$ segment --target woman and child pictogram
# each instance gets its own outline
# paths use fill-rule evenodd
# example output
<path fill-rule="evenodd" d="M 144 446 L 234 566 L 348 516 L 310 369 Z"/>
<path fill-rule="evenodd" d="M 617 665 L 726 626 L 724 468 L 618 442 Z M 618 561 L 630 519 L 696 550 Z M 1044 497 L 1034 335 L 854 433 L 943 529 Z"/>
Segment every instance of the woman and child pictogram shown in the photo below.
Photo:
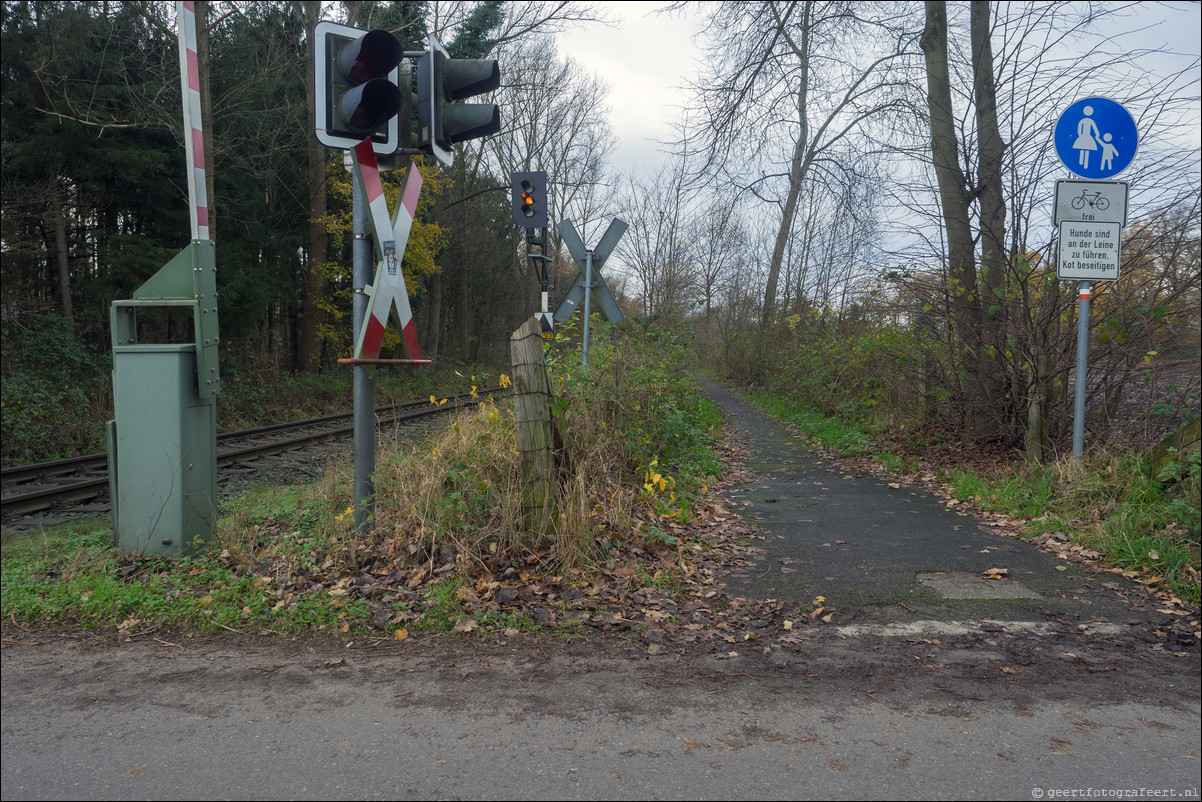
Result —
<path fill-rule="evenodd" d="M 1113 158 L 1119 154 L 1117 148 L 1112 144 L 1113 136 L 1109 132 L 1102 134 L 1092 117 L 1094 107 L 1086 105 L 1083 109 L 1084 115 L 1077 125 L 1077 138 L 1073 145 L 1074 149 L 1079 151 L 1079 164 L 1086 171 L 1089 167 L 1089 158 L 1092 151 L 1101 150 L 1101 162 L 1099 166 L 1101 170 L 1108 170 L 1112 169 Z"/>

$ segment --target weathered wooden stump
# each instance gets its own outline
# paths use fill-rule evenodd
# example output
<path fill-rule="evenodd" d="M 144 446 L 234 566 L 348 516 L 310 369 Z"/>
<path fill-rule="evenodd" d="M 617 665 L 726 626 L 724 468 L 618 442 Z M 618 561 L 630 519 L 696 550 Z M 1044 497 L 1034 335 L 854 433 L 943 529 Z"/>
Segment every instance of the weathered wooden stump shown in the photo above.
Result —
<path fill-rule="evenodd" d="M 1166 437 L 1150 450 L 1147 458 L 1154 478 L 1158 477 L 1164 469 L 1176 462 L 1187 472 L 1190 457 L 1199 450 L 1202 443 L 1202 417 L 1194 419 Z"/>
<path fill-rule="evenodd" d="M 511 335 L 510 346 L 517 441 L 523 478 L 523 515 L 528 530 L 543 533 L 549 531 L 554 509 L 555 460 L 551 406 L 551 388 L 546 366 L 544 346 L 539 322 L 533 317 Z"/>

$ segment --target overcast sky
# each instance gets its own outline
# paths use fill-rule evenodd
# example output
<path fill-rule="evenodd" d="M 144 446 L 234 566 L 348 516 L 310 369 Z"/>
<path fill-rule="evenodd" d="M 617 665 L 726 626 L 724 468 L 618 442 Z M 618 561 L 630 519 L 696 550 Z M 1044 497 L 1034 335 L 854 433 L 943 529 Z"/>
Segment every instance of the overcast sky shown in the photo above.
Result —
<path fill-rule="evenodd" d="M 697 75 L 697 63 L 701 54 L 692 38 L 701 26 L 695 14 L 654 14 L 668 4 L 664 2 L 627 2 L 595 2 L 609 18 L 617 21 L 615 27 L 594 24 L 559 36 L 561 55 L 571 57 L 611 85 L 609 118 L 620 143 L 613 162 L 623 173 L 637 166 L 651 169 L 658 160 L 656 140 L 670 139 L 687 95 L 679 89 Z"/>
<path fill-rule="evenodd" d="M 657 141 L 671 138 L 687 95 L 679 89 L 698 76 L 701 53 L 693 37 L 702 27 L 695 10 L 670 15 L 653 13 L 668 6 L 667 2 L 604 2 L 594 3 L 618 23 L 614 27 L 592 24 L 560 36 L 561 55 L 570 56 L 611 85 L 609 118 L 620 143 L 613 162 L 623 172 L 635 167 L 652 170 L 659 159 Z M 1125 28 L 1150 26 L 1134 36 L 1124 33 L 1126 46 L 1152 47 L 1189 57 L 1202 55 L 1202 3 L 1146 3 L 1138 15 L 1119 24 Z M 1180 68 L 1181 58 L 1172 60 Z"/>

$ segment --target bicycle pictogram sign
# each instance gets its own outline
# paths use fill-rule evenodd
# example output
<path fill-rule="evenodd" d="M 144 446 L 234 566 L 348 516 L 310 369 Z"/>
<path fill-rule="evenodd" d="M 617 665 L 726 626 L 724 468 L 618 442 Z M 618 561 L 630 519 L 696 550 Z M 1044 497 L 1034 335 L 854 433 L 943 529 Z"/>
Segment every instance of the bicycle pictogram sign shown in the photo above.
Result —
<path fill-rule="evenodd" d="M 1086 205 L 1099 211 L 1104 211 L 1110 208 L 1110 201 L 1099 191 L 1091 194 L 1088 190 L 1083 190 L 1082 195 L 1072 199 L 1071 206 L 1075 209 L 1079 210 L 1084 209 Z"/>

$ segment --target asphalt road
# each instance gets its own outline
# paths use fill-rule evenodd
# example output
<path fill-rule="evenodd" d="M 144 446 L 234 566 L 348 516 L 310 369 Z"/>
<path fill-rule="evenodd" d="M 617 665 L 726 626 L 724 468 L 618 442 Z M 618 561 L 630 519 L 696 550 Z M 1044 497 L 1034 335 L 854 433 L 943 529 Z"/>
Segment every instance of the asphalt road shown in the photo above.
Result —
<path fill-rule="evenodd" d="M 758 476 L 728 490 L 731 505 L 759 524 L 765 552 L 727 577 L 730 591 L 751 598 L 824 599 L 834 612 L 830 624 L 719 643 L 650 644 L 636 631 L 564 641 L 551 638 L 417 638 L 403 643 L 180 638 L 158 634 L 123 643 L 5 629 L 1 686 L 0 794 L 6 799 L 1014 799 L 1116 797 L 1198 798 L 1200 719 L 1198 643 L 1164 629 L 1173 619 L 1137 588 L 1091 576 L 950 510 L 924 491 L 857 474 L 813 455 L 784 429 L 718 388 L 713 389 Z M 981 571 L 1006 566 L 1005 581 L 980 580 Z"/>

